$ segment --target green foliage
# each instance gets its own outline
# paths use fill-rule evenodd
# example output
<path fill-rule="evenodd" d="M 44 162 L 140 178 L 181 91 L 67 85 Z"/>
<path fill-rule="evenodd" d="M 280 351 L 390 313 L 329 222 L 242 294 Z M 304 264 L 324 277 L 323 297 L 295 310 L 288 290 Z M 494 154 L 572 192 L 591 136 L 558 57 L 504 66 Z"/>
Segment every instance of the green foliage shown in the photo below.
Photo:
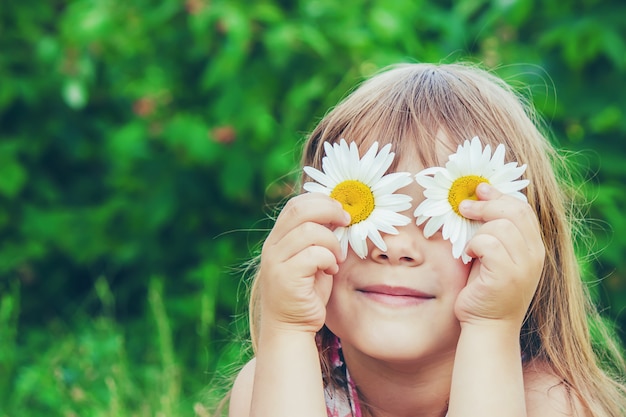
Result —
<path fill-rule="evenodd" d="M 0 10 L 0 353 L 0 416 L 63 415 L 205 415 L 194 403 L 216 369 L 240 357 L 239 328 L 232 318 L 243 310 L 241 276 L 247 259 L 256 249 L 270 223 L 266 218 L 294 188 L 299 142 L 316 121 L 356 83 L 383 66 L 401 61 L 450 61 L 461 59 L 481 62 L 512 82 L 530 84 L 529 93 L 563 148 L 581 152 L 587 159 L 585 192 L 593 201 L 589 210 L 595 242 L 587 271 L 603 281 L 593 288 L 601 307 L 626 330 L 626 240 L 622 215 L 625 210 L 626 96 L 618 93 L 626 73 L 626 6 L 617 0 L 519 1 L 335 0 L 225 0 L 147 1 L 91 0 L 31 2 L 5 2 Z"/>
<path fill-rule="evenodd" d="M 2 380 L 2 402 L 8 415 L 120 416 L 127 415 L 149 416 L 162 415 L 186 415 L 180 407 L 184 403 L 180 397 L 181 383 L 180 366 L 174 357 L 170 320 L 164 310 L 162 281 L 156 278 L 150 279 L 148 295 L 151 313 L 140 326 L 129 326 L 124 329 L 111 316 L 114 299 L 105 280 L 101 277 L 96 283 L 96 291 L 103 308 L 103 312 L 95 317 L 88 317 L 82 314 L 72 322 L 73 328 L 68 328 L 58 320 L 51 321 L 45 329 L 39 328 L 29 329 L 22 342 L 30 348 L 27 352 L 18 350 L 10 337 L 1 339 L 9 342 L 0 363 L 9 365 L 20 364 L 20 370 L 3 368 L 2 375 L 15 376 L 14 380 Z M 4 313 L 9 312 L 11 300 L 17 298 L 15 293 L 2 299 L 2 325 L 9 321 Z M 16 326 L 7 326 L 14 333 Z M 155 337 L 145 337 L 153 333 Z"/>

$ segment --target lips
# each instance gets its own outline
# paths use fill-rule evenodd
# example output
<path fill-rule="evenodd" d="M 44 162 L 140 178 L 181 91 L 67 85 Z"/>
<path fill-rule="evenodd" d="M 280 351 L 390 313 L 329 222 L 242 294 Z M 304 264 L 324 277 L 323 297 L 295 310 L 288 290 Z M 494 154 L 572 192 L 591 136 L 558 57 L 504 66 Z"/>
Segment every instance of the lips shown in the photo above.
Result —
<path fill-rule="evenodd" d="M 362 287 L 358 291 L 368 298 L 385 304 L 400 305 L 411 305 L 418 304 L 431 299 L 435 298 L 435 296 L 412 288 L 380 285 Z"/>

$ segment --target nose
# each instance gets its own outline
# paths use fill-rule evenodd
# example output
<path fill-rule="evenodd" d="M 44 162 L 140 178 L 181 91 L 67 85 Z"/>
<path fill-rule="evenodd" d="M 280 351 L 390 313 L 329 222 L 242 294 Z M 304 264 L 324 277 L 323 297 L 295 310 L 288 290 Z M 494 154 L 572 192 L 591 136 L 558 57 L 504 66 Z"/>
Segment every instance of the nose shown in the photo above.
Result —
<path fill-rule="evenodd" d="M 395 235 L 389 234 L 384 234 L 383 239 L 387 247 L 387 251 L 383 251 L 374 245 L 371 253 L 372 260 L 378 263 L 386 263 L 394 265 L 399 265 L 411 267 L 421 265 L 424 261 L 424 245 L 422 244 L 425 239 L 421 230 L 414 224 L 405 226 L 398 228 L 399 233 Z"/>

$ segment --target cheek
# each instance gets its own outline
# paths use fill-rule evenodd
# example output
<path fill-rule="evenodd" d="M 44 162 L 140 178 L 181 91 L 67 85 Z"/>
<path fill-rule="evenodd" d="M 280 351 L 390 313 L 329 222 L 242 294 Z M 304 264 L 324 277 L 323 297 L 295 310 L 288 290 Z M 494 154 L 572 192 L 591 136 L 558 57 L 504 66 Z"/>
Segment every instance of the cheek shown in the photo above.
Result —
<path fill-rule="evenodd" d="M 465 265 L 459 259 L 459 264 L 456 264 L 449 274 L 450 280 L 449 284 L 453 290 L 456 295 L 466 286 L 472 263 Z"/>
<path fill-rule="evenodd" d="M 348 257 L 340 266 L 338 273 L 333 276 L 332 291 L 329 299 L 329 303 L 337 302 L 337 299 L 345 298 L 347 293 L 349 293 L 353 285 L 350 279 L 351 271 L 353 271 L 352 264 L 350 260 L 350 254 Z"/>
<path fill-rule="evenodd" d="M 370 261 L 371 253 L 371 247 L 368 253 L 368 258 L 365 260 L 360 259 L 352 250 L 349 250 L 346 259 L 339 265 L 339 269 L 338 273 L 334 275 L 333 283 L 333 287 L 336 285 L 340 285 L 344 284 L 351 279 L 347 278 L 351 275 L 359 276 L 363 269 L 365 264 Z M 368 238 L 368 245 L 370 240 Z"/>
<path fill-rule="evenodd" d="M 438 263 L 445 266 L 444 278 L 446 281 L 446 285 L 457 293 L 461 291 L 466 285 L 470 270 L 472 266 L 472 262 L 465 264 L 463 262 L 460 258 L 456 260 L 452 255 L 452 248 L 449 241 L 440 240 L 433 243 L 431 255 L 436 257 Z"/>
<path fill-rule="evenodd" d="M 353 295 L 355 282 L 349 277 L 355 274 L 362 277 L 361 269 L 358 268 L 361 261 L 356 255 L 349 253 L 347 259 L 341 265 L 338 273 L 333 276 L 333 284 L 331 294 L 327 303 L 327 325 L 335 322 L 338 317 L 345 317 L 349 312 L 354 311 L 354 299 Z"/>

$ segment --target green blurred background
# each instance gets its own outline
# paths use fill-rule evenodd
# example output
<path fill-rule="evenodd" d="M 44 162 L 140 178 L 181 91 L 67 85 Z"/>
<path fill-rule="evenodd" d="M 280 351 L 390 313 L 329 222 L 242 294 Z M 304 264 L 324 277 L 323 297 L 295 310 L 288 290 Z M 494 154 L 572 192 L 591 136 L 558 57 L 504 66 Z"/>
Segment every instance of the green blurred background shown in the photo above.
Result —
<path fill-rule="evenodd" d="M 245 335 L 244 269 L 270 225 L 268 218 L 293 188 L 300 143 L 313 124 L 356 83 L 384 66 L 398 62 L 480 62 L 514 84 L 523 84 L 562 148 L 574 151 L 573 163 L 582 173 L 580 189 L 586 197 L 592 245 L 580 245 L 589 287 L 605 316 L 626 330 L 626 193 L 622 190 L 626 181 L 626 4 L 621 0 L 468 0 L 464 1 L 404 0 L 255 0 L 88 0 L 62 1 L 6 0 L 0 6 L 0 416 L 207 416 L 205 389 L 246 356 L 241 340 Z"/>

